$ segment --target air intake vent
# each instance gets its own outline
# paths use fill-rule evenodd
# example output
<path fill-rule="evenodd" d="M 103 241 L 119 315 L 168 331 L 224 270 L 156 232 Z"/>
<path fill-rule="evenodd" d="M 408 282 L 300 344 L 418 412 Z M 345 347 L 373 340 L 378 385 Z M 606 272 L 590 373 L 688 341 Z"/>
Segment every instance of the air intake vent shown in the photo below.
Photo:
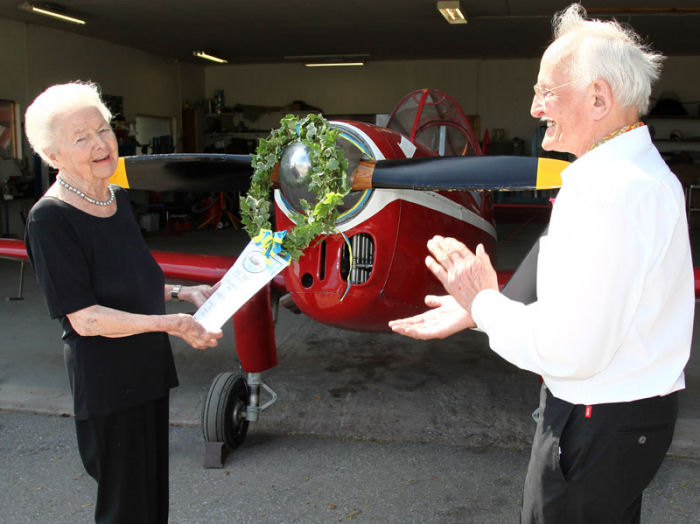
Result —
<path fill-rule="evenodd" d="M 374 259 L 374 243 L 371 236 L 365 233 L 361 233 L 350 238 L 349 240 L 352 247 L 353 262 L 351 268 L 350 261 L 350 256 L 347 243 L 344 248 L 341 269 L 341 274 L 344 279 L 348 281 L 348 273 L 352 284 L 364 284 L 370 277 L 372 272 Z"/>

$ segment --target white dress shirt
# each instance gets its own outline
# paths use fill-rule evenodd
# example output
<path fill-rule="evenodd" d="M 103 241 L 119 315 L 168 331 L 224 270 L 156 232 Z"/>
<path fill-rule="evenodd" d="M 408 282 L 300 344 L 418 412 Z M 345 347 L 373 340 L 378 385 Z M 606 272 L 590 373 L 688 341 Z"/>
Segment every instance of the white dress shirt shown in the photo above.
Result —
<path fill-rule="evenodd" d="M 683 191 L 680 184 L 652 144 L 647 128 L 643 126 L 615 137 L 577 159 L 562 174 L 562 186 L 554 204 L 548 234 L 541 239 L 537 275 L 538 301 L 527 306 L 509 299 L 494 290 L 483 290 L 473 302 L 472 315 L 479 328 L 488 334 L 491 348 L 504 358 L 519 367 L 541 375 L 546 385 L 556 397 L 575 404 L 593 404 L 628 401 L 668 394 L 684 387 L 683 369 L 689 358 L 695 306 L 694 279 Z"/>

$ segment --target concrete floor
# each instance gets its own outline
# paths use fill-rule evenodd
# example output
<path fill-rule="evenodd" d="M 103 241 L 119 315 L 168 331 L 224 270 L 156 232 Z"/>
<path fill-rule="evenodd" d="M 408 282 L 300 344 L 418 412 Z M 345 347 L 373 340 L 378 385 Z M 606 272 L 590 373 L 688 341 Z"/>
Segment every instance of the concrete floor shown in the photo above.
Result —
<path fill-rule="evenodd" d="M 515 368 L 490 351 L 483 333 L 463 332 L 443 341 L 415 341 L 392 334 L 360 333 L 331 328 L 280 308 L 276 329 L 279 365 L 264 374 L 264 379 L 278 394 L 280 399 L 249 427 L 249 435 L 257 432 L 325 436 L 378 441 L 440 443 L 461 446 L 528 447 L 534 429 L 531 414 L 537 403 L 539 387 L 538 376 Z M 50 322 L 30 268 L 26 269 L 22 301 L 0 300 L 0 329 L 4 336 L 3 350 L 0 354 L 0 409 L 66 414 L 72 413 L 57 321 Z M 173 391 L 171 421 L 174 425 L 199 425 L 201 408 L 211 382 L 219 372 L 238 369 L 233 334 L 230 324 L 219 347 L 202 352 L 193 350 L 177 339 L 172 340 L 181 385 Z M 700 457 L 700 362 L 697 336 L 693 343 L 693 354 L 686 370 L 687 389 L 681 394 L 681 410 L 671 455 Z M 184 234 L 177 237 L 149 237 L 151 248 L 234 255 L 248 239 L 242 233 L 227 229 Z M 542 226 L 510 226 L 501 229 L 500 267 L 514 267 Z M 19 263 L 0 259 L 0 293 L 9 296 L 17 293 Z M 187 311 L 189 305 L 168 302 L 168 311 Z M 245 444 L 237 453 L 245 453 Z"/>
<path fill-rule="evenodd" d="M 526 447 L 469 447 L 435 443 L 370 441 L 355 439 L 283 434 L 258 428 L 251 432 L 243 448 L 228 459 L 223 469 L 201 468 L 200 430 L 192 426 L 170 427 L 170 524 L 242 523 L 247 524 L 331 524 L 341 522 L 392 524 L 496 524 L 517 523 L 529 451 Z M 0 410 L 0 505 L 3 524 L 68 523 L 76 524 L 94 522 L 95 483 L 84 471 L 76 448 L 73 422 L 70 418 Z M 697 524 L 700 504 L 700 459 L 668 456 L 643 496 L 642 515 L 643 524 Z"/>

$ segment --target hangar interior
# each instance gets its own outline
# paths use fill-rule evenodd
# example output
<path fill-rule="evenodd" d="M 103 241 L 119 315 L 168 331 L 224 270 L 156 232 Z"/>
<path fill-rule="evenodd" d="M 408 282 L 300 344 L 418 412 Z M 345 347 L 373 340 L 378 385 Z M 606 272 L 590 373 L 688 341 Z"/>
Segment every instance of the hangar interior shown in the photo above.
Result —
<path fill-rule="evenodd" d="M 529 155 L 537 151 L 537 123 L 528 114 L 540 56 L 551 37 L 551 15 L 569 4 L 550 0 L 534 6 L 524 1 L 498 2 L 487 5 L 460 2 L 468 23 L 449 25 L 431 0 L 395 0 L 328 3 L 321 0 L 252 5 L 247 2 L 174 2 L 158 3 L 66 0 L 53 8 L 86 21 L 82 26 L 35 14 L 15 1 L 1 0 L 0 5 L 0 109 L 3 210 L 1 217 L 3 236 L 22 236 L 25 212 L 48 185 L 50 173 L 34 158 L 22 134 L 23 111 L 36 95 L 51 84 L 77 79 L 97 81 L 116 113 L 114 123 L 123 155 L 166 152 L 247 152 L 286 114 L 322 111 L 325 115 L 380 123 L 402 97 L 415 89 L 436 88 L 452 96 L 471 119 L 480 142 L 488 135 L 489 153 Z M 694 36 L 700 28 L 700 11 L 688 3 L 661 2 L 652 9 L 623 1 L 615 10 L 603 2 L 584 2 L 591 16 L 631 24 L 652 46 L 667 56 L 662 77 L 653 91 L 651 124 L 658 144 L 671 163 L 697 164 L 700 132 L 700 42 Z M 150 197 L 142 195 L 135 197 L 143 206 L 143 229 L 157 232 L 166 229 L 165 215 L 149 211 Z M 695 195 L 696 165 L 678 169 L 689 195 L 689 209 L 700 207 L 700 194 Z M 195 50 L 206 50 L 228 61 L 219 65 L 192 55 Z M 354 67 L 305 67 L 311 63 L 361 63 Z"/>
<path fill-rule="evenodd" d="M 177 152 L 247 152 L 287 113 L 321 112 L 328 117 L 381 123 L 406 93 L 425 88 L 439 89 L 454 98 L 471 120 L 482 146 L 488 132 L 490 154 L 528 156 L 537 150 L 537 122 L 528 114 L 541 55 L 551 38 L 551 15 L 569 4 L 563 1 L 501 0 L 477 3 L 461 0 L 468 23 L 449 25 L 437 10 L 436 0 L 286 0 L 282 2 L 159 0 L 62 0 L 52 8 L 87 21 L 84 26 L 55 21 L 17 7 L 21 0 L 0 0 L 0 237 L 22 238 L 27 213 L 53 176 L 32 153 L 23 135 L 22 122 L 27 105 L 47 86 L 77 79 L 97 82 L 115 114 L 114 124 L 122 155 Z M 482 333 L 469 331 L 444 340 L 418 342 L 382 333 L 341 330 L 281 308 L 275 329 L 281 359 L 270 380 L 280 394 L 280 404 L 257 423 L 253 450 L 279 447 L 284 435 L 319 435 L 366 442 L 440 442 L 452 446 L 522 448 L 530 443 L 539 382 L 535 375 L 515 368 L 490 351 Z M 700 223 L 700 12 L 696 2 L 663 0 L 648 7 L 644 1 L 621 0 L 613 10 L 607 0 L 583 1 L 592 17 L 617 19 L 634 27 L 654 48 L 667 56 L 661 78 L 651 94 L 655 115 L 648 117 L 657 144 L 685 186 L 691 226 Z M 2 409 L 68 415 L 72 410 L 57 323 L 49 320 L 33 274 L 24 274 L 16 261 L 0 260 L 0 280 L 6 300 L 0 300 L 0 327 L 9 339 L 0 357 Z M 132 192 L 140 224 L 152 249 L 237 256 L 248 239 L 221 219 L 221 204 L 235 212 L 236 198 L 201 194 L 184 202 L 181 195 Z M 176 339 L 173 345 L 181 385 L 172 395 L 171 424 L 196 427 L 211 378 L 236 362 L 233 326 L 228 322 L 220 348 L 198 353 Z M 700 360 L 691 357 L 672 455 L 697 457 L 700 414 L 696 391 L 700 381 Z M 538 217 L 528 216 L 498 225 L 500 269 L 514 269 L 545 226 Z M 507 512 L 520 504 L 511 487 L 514 467 L 511 463 L 496 484 L 508 493 Z M 200 460 L 199 441 L 188 440 L 177 453 Z M 192 55 L 202 49 L 228 61 L 218 65 Z M 168 300 L 168 312 L 191 312 L 187 304 Z M 488 498 L 481 504 L 490 515 L 504 503 Z M 526 193 L 507 196 L 537 202 L 549 195 Z M 196 484 L 188 474 L 185 491 L 199 497 Z M 47 495 L 32 484 L 31 492 L 44 503 Z M 328 66 L 328 62 L 361 62 L 356 66 Z M 410 502 L 425 506 L 425 492 Z M 683 491 L 698 483 L 683 478 Z M 226 507 L 234 490 L 226 483 Z M 692 511 L 697 493 L 686 496 Z M 231 474 L 236 490 L 245 484 Z M 276 521 L 294 520 L 291 512 Z M 178 511 L 198 511 L 194 504 Z M 692 242 L 700 228 L 691 227 Z M 483 485 L 481 474 L 469 475 Z M 328 67 L 306 67 L 316 61 Z"/>

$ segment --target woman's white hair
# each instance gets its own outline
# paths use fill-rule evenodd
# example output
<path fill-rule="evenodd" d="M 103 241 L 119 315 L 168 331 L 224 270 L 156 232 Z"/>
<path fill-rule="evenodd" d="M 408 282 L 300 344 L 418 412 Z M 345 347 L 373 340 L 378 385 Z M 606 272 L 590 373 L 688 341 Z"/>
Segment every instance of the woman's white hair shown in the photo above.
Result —
<path fill-rule="evenodd" d="M 566 9 L 556 14 L 553 20 L 554 35 L 555 39 L 565 36 L 570 40 L 569 73 L 578 86 L 582 87 L 600 78 L 608 83 L 616 100 L 624 107 L 635 107 L 639 115 L 645 115 L 648 110 L 652 84 L 659 78 L 664 55 L 651 51 L 634 31 L 621 25 L 616 21 L 588 20 L 584 7 L 579 4 L 572 4 Z"/>
<path fill-rule="evenodd" d="M 76 81 L 68 83 L 51 86 L 39 95 L 27 109 L 25 115 L 25 130 L 28 141 L 34 150 L 48 165 L 53 165 L 48 155 L 53 152 L 57 143 L 56 124 L 60 117 L 78 110 L 94 107 L 99 111 L 106 121 L 110 122 L 112 115 L 102 100 L 97 85 L 91 82 Z"/>

